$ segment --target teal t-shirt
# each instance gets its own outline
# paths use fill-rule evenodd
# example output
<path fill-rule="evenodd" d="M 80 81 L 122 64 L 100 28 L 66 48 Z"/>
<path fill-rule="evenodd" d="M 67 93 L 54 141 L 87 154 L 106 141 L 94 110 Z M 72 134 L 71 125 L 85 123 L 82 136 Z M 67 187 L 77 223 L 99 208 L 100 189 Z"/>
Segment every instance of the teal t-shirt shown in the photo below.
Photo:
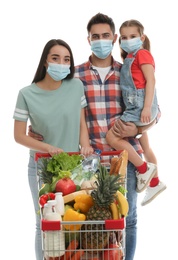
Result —
<path fill-rule="evenodd" d="M 63 80 L 61 85 L 58 89 L 50 91 L 41 89 L 34 83 L 29 86 L 22 88 L 19 92 L 18 96 L 15 110 L 13 118 L 16 120 L 27 122 L 29 118 L 33 131 L 41 134 L 44 138 L 44 142 L 60 148 L 67 152 L 74 152 L 79 151 L 80 120 L 81 110 L 83 108 L 87 105 L 86 100 L 84 93 L 84 88 L 83 83 L 78 79 L 74 78 L 69 80 Z M 35 151 L 30 151 L 33 156 Z"/>

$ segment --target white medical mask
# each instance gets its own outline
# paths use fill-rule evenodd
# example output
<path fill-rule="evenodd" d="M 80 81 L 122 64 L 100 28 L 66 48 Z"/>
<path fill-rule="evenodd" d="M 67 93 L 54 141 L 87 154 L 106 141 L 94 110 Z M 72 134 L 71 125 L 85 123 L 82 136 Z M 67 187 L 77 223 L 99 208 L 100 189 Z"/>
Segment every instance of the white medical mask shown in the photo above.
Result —
<path fill-rule="evenodd" d="M 63 64 L 49 63 L 48 61 L 48 65 L 47 72 L 51 77 L 52 78 L 56 81 L 59 81 L 65 78 L 66 78 L 67 75 L 70 74 L 70 65 Z"/>
<path fill-rule="evenodd" d="M 92 51 L 98 58 L 103 59 L 107 58 L 110 54 L 113 48 L 113 41 L 111 40 L 94 40 L 96 41 L 92 41 L 90 42 L 91 46 L 91 49 Z"/>
<path fill-rule="evenodd" d="M 132 39 L 126 40 L 121 40 L 120 47 L 125 51 L 128 53 L 131 53 L 136 51 L 139 50 L 143 43 L 140 38 L 141 37 L 137 37 Z"/>

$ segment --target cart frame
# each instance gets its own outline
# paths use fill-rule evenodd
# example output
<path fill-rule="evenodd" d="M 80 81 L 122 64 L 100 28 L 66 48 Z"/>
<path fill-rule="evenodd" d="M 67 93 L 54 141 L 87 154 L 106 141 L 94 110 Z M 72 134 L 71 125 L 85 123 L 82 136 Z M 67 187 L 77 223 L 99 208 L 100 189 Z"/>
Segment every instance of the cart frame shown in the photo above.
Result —
<path fill-rule="evenodd" d="M 125 218 L 114 220 L 81 221 L 77 221 L 77 225 L 81 225 L 81 229 L 76 229 L 74 233 L 64 228 L 65 225 L 76 225 L 76 222 L 72 221 L 51 221 L 43 219 L 42 214 L 41 215 L 41 221 L 42 243 L 42 247 L 44 256 L 44 260 L 92 260 L 110 260 L 110 253 L 115 258 L 114 253 L 117 251 L 117 258 L 111 259 L 124 260 L 125 258 L 125 231 L 126 223 Z M 66 244 L 65 254 L 61 253 L 60 249 L 49 250 L 48 244 L 45 240 L 48 234 L 56 234 L 57 231 L 60 236 L 61 231 L 65 237 L 68 236 L 70 241 L 75 240 L 81 241 L 80 242 L 77 248 L 73 249 L 68 248 L 69 244 L 70 243 Z M 113 242 L 109 244 L 117 244 L 117 247 L 110 248 L 108 243 L 104 248 L 100 249 L 97 245 L 93 247 L 82 249 L 82 235 L 84 232 L 95 238 L 97 233 L 104 239 L 105 234 L 109 235 L 110 242 L 110 236 Z M 119 156 L 121 151 L 104 151 L 100 155 L 101 157 L 108 156 L 106 157 Z M 47 153 L 36 153 L 35 158 L 36 164 L 40 158 L 44 158 L 52 157 Z M 78 152 L 68 152 L 69 155 L 76 154 L 81 154 Z M 126 187 L 126 180 L 127 172 L 125 175 L 125 182 L 124 186 Z M 78 255 L 81 251 L 81 256 L 77 258 L 77 253 Z M 92 241 L 88 241 L 89 245 L 93 243 Z M 68 258 L 65 257 L 67 252 Z M 76 253 L 76 258 L 74 257 Z"/>

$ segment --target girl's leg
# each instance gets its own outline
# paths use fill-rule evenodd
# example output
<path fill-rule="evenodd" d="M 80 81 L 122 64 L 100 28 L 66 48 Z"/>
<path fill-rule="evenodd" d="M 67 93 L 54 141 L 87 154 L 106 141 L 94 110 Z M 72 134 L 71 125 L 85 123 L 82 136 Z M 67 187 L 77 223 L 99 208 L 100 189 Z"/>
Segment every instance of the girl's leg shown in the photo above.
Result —
<path fill-rule="evenodd" d="M 141 203 L 142 206 L 146 205 L 152 201 L 155 198 L 163 191 L 166 189 L 166 185 L 162 182 L 159 180 L 158 173 L 158 169 L 155 174 L 151 180 L 150 179 L 150 183 L 146 190 L 145 196 L 142 202 Z M 155 155 L 150 146 L 149 141 L 148 134 L 146 133 L 144 133 L 140 139 L 141 140 L 139 140 L 142 147 L 144 153 L 143 153 L 145 160 L 146 160 L 157 165 L 157 160 Z"/>
<path fill-rule="evenodd" d="M 155 155 L 153 151 L 150 146 L 149 141 L 148 134 L 145 132 L 139 140 L 139 141 L 141 145 L 143 150 L 143 154 L 146 161 L 153 163 L 157 165 L 157 160 Z M 157 171 L 154 177 L 158 177 L 158 171 Z"/>
<path fill-rule="evenodd" d="M 115 136 L 112 131 L 112 127 L 107 133 L 106 138 L 106 140 L 110 146 L 114 148 L 116 150 L 127 150 L 128 154 L 128 159 L 137 169 L 137 192 L 141 192 L 146 188 L 156 171 L 156 165 L 149 162 L 150 163 L 146 163 L 138 154 L 133 147 L 129 142 L 125 140 Z"/>
<path fill-rule="evenodd" d="M 112 127 L 108 132 L 106 136 L 106 140 L 108 144 L 116 150 L 127 150 L 128 154 L 128 160 L 136 167 L 141 166 L 144 162 L 142 158 L 140 157 L 133 147 L 128 141 L 121 139 L 120 138 L 115 136 L 112 131 Z"/>

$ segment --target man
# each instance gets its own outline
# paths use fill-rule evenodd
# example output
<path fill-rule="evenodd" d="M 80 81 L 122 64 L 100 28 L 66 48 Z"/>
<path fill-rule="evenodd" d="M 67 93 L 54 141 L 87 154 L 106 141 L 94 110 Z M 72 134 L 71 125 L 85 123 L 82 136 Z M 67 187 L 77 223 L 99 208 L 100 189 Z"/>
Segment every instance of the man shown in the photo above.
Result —
<path fill-rule="evenodd" d="M 113 59 L 112 54 L 112 50 L 117 38 L 117 34 L 115 34 L 115 26 L 113 20 L 106 15 L 99 13 L 90 19 L 87 26 L 88 36 L 88 41 L 90 45 L 92 53 L 88 61 L 80 65 L 76 66 L 75 76 L 79 78 L 84 83 L 85 93 L 88 105 L 85 112 L 91 144 L 94 149 L 99 149 L 103 151 L 108 151 L 112 149 L 106 142 L 105 137 L 107 132 L 122 113 L 123 111 L 123 106 L 121 93 L 119 85 L 121 64 Z M 129 204 L 129 213 L 126 219 L 126 260 L 133 260 L 136 246 L 137 224 L 137 203 L 136 180 L 135 168 L 129 161 L 127 171 L 127 197 Z M 138 130 L 134 124 L 128 122 L 125 126 L 119 119 L 115 124 L 114 128 L 117 134 L 123 137 L 135 136 L 138 134 Z M 128 140 L 133 146 L 140 155 L 142 150 L 137 139 L 129 138 Z M 33 135 L 33 137 L 40 139 L 40 136 Z"/>
<path fill-rule="evenodd" d="M 88 61 L 76 67 L 76 71 L 75 76 L 81 79 L 85 89 L 85 93 L 88 105 L 86 109 L 86 118 L 91 144 L 94 149 L 99 149 L 103 151 L 112 150 L 106 142 L 105 137 L 107 132 L 111 126 L 122 113 L 122 98 L 119 84 L 121 64 L 113 59 L 112 54 L 112 48 L 117 39 L 117 34 L 115 34 L 115 26 L 113 20 L 106 15 L 99 13 L 90 19 L 87 26 L 88 36 L 88 41 L 90 45 L 92 53 Z M 129 204 L 129 213 L 126 219 L 126 260 L 133 260 L 136 246 L 136 236 L 137 214 L 137 206 L 136 179 L 135 168 L 130 162 L 128 165 L 127 177 L 128 175 L 127 184 L 127 196 Z M 128 128 L 124 128 L 128 136 L 135 136 L 138 131 L 135 126 L 129 124 Z M 130 141 L 138 152 L 142 152 L 140 147 L 138 141 L 132 138 Z M 120 121 L 120 127 L 124 127 L 121 123 Z M 120 135 L 125 132 L 120 131 Z"/>

